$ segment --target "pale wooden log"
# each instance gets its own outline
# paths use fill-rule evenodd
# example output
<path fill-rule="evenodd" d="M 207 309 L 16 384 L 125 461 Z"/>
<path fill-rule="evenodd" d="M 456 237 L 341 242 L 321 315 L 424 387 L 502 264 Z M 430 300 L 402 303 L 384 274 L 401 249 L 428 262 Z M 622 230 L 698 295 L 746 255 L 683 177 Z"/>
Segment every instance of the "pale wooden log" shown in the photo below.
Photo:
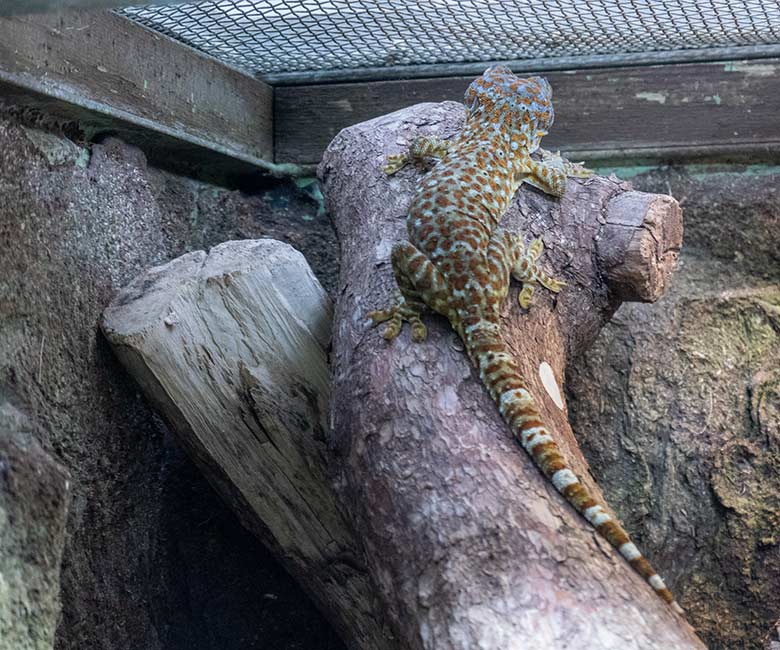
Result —
<path fill-rule="evenodd" d="M 313 275 L 301 254 L 286 244 L 272 240 L 226 242 L 207 253 L 197 251 L 150 270 L 122 290 L 104 314 L 102 328 L 120 359 L 177 433 L 205 473 L 246 524 L 290 570 L 327 615 L 351 649 L 388 649 L 396 647 L 384 627 L 359 548 L 340 512 L 326 470 L 326 436 L 329 395 L 327 356 L 332 311 L 331 302 Z"/>
<path fill-rule="evenodd" d="M 392 242 L 406 237 L 405 216 L 419 173 L 410 167 L 390 179 L 381 171 L 384 157 L 401 150 L 416 134 L 450 136 L 463 124 L 462 104 L 422 104 L 343 130 L 326 151 L 319 172 L 342 246 L 341 289 L 334 323 L 332 404 L 334 444 L 342 457 L 340 491 L 364 543 L 369 567 L 404 648 L 450 650 L 586 649 L 591 650 L 685 650 L 704 647 L 690 629 L 552 488 L 512 438 L 463 353 L 461 344 L 443 319 L 428 317 L 429 339 L 412 345 L 408 330 L 388 345 L 370 325 L 364 314 L 389 303 L 395 291 L 389 259 Z M 680 238 L 672 234 L 642 256 L 634 254 L 633 237 L 619 238 L 607 218 L 615 204 L 631 187 L 615 179 L 570 180 L 566 196 L 558 201 L 527 187 L 521 189 L 502 224 L 510 230 L 545 238 L 544 268 L 569 283 L 559 296 L 538 290 L 530 313 L 520 313 L 514 289 L 505 309 L 506 337 L 547 421 L 577 473 L 597 496 L 601 496 L 573 437 L 566 412 L 547 395 L 538 375 L 542 362 L 548 362 L 559 385 L 565 384 L 566 367 L 591 341 L 619 303 L 599 255 L 599 240 L 609 244 L 611 279 L 627 263 L 635 268 L 621 287 L 645 300 L 666 283 Z M 627 227 L 645 229 L 681 233 L 680 210 L 672 199 L 645 195 L 644 206 Z"/>

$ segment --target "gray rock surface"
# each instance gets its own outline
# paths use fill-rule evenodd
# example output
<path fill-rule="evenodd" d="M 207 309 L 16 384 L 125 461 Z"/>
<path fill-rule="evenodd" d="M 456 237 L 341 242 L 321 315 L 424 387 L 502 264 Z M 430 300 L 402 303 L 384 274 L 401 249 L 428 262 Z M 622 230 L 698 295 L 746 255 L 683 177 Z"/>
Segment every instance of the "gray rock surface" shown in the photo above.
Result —
<path fill-rule="evenodd" d="M 267 236 L 285 240 L 302 250 L 326 287 L 332 286 L 335 238 L 316 201 L 294 186 L 273 185 L 252 195 L 212 187 L 149 169 L 141 153 L 112 139 L 86 149 L 52 131 L 44 132 L 26 117 L 0 117 L 0 390 L 31 414 L 50 435 L 39 437 L 41 446 L 71 472 L 73 493 L 62 565 L 62 616 L 56 640 L 58 650 L 150 650 L 259 648 L 328 650 L 342 647 L 307 599 L 223 504 L 183 454 L 114 357 L 97 329 L 98 318 L 117 290 L 144 269 L 194 249 L 207 248 L 227 239 Z"/>
<path fill-rule="evenodd" d="M 765 640 L 763 650 L 780 650 L 780 620 L 772 629 Z"/>
<path fill-rule="evenodd" d="M 60 564 L 65 536 L 65 524 L 70 496 L 70 479 L 67 470 L 42 449 L 35 437 L 33 425 L 28 418 L 5 400 L 0 392 L 0 650 L 47 650 L 52 648 L 60 613 Z"/>

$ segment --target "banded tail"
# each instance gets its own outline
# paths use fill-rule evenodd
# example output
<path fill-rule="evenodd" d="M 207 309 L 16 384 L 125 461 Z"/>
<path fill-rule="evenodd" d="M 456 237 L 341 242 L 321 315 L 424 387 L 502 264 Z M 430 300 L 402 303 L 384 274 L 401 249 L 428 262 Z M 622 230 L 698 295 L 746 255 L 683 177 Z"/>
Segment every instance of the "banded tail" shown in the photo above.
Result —
<path fill-rule="evenodd" d="M 679 613 L 683 611 L 661 578 L 632 542 L 623 527 L 588 492 L 568 466 L 556 442 L 544 424 L 526 383 L 500 335 L 497 325 L 484 320 L 464 328 L 463 337 L 467 353 L 479 372 L 481 380 L 498 406 L 500 413 L 517 440 L 529 454 L 537 466 L 563 496 L 629 563 L 649 584 L 661 598 Z"/>

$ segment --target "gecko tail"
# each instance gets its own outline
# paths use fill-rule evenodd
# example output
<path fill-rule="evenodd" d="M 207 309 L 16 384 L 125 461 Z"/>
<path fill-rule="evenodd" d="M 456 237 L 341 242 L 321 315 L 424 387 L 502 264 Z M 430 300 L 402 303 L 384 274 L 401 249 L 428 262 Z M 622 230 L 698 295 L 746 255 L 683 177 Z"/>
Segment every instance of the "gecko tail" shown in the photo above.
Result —
<path fill-rule="evenodd" d="M 483 321 L 464 328 L 463 336 L 469 356 L 478 370 L 483 383 L 496 403 L 502 416 L 517 440 L 556 489 L 625 559 L 649 584 L 661 598 L 679 613 L 683 611 L 661 578 L 631 540 L 619 522 L 607 512 L 605 507 L 594 499 L 569 467 L 553 437 L 544 424 L 526 383 L 499 333 L 497 325 Z"/>

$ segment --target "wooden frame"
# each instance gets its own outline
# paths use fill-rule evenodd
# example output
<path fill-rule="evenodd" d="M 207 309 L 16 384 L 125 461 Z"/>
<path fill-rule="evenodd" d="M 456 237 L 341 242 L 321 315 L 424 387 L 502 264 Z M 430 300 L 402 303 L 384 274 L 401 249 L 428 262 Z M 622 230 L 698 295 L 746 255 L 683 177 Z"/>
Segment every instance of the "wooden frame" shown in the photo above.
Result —
<path fill-rule="evenodd" d="M 42 12 L 54 12 L 69 9 L 92 9 L 121 7 L 129 5 L 127 0 L 3 0 L 0 6 L 0 16 L 18 15 Z M 154 0 L 154 5 L 175 4 L 181 4 L 185 0 Z"/>
<path fill-rule="evenodd" d="M 775 111 L 780 91 L 780 58 L 712 63 L 693 63 L 542 72 L 553 86 L 556 123 L 544 144 L 548 148 L 559 148 L 573 156 L 587 159 L 626 158 L 668 159 L 749 154 L 751 158 L 775 157 L 780 150 L 780 124 Z M 275 158 L 277 162 L 316 163 L 329 142 L 342 128 L 420 102 L 459 101 L 473 76 L 441 78 L 276 87 L 274 104 Z"/>
<path fill-rule="evenodd" d="M 255 179 L 260 174 L 284 175 L 311 174 L 328 143 L 342 128 L 419 102 L 459 100 L 475 75 L 473 63 L 445 69 L 452 76 L 393 80 L 271 86 L 119 15 L 105 11 L 67 11 L 57 14 L 0 17 L 0 103 L 4 97 L 79 123 L 89 138 L 109 132 L 143 148 L 152 163 L 211 180 L 233 184 Z M 654 162 L 687 159 L 775 160 L 780 152 L 780 124 L 774 111 L 780 92 L 780 56 L 736 61 L 672 63 L 542 71 L 553 85 L 557 121 L 544 145 L 591 162 L 625 160 Z M 77 0 L 89 3 L 104 3 L 110 0 Z"/>
<path fill-rule="evenodd" d="M 43 109 L 62 119 L 77 121 L 90 137 L 109 132 L 143 148 L 154 163 L 169 164 L 185 172 L 220 178 L 262 171 L 279 172 L 273 165 L 272 103 L 273 89 L 268 85 L 232 69 L 177 42 L 118 15 L 103 11 L 69 11 L 57 14 L 30 15 L 0 18 L 0 98 L 19 100 L 26 106 Z"/>

